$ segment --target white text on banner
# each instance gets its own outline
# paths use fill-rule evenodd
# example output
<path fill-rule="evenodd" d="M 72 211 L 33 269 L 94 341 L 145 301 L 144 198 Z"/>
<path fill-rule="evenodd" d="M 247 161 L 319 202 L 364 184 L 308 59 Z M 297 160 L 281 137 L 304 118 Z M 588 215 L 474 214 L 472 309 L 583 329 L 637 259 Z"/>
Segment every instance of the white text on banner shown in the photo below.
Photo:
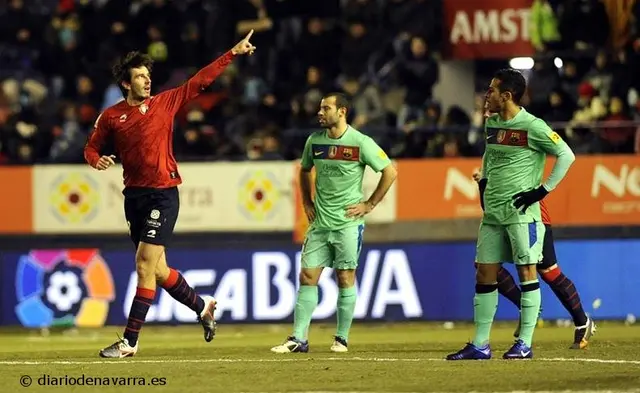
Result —
<path fill-rule="evenodd" d="M 288 162 L 262 163 L 185 163 L 178 167 L 184 182 L 180 187 L 180 212 L 175 232 L 240 231 L 289 231 L 293 229 L 294 209 L 292 198 L 293 164 Z M 126 233 L 128 229 L 123 211 L 124 197 L 122 193 L 122 168 L 118 165 L 106 171 L 98 171 L 87 166 L 77 165 L 57 165 L 53 166 L 36 166 L 33 178 L 34 228 L 37 233 Z"/>
<path fill-rule="evenodd" d="M 182 210 L 176 228 L 181 231 L 289 231 L 293 230 L 294 208 L 292 189 L 293 185 L 294 165 L 290 162 L 254 162 L 250 163 L 183 164 L 179 167 L 184 184 L 199 190 L 212 190 L 213 199 L 208 209 L 196 208 Z M 181 198 L 186 198 L 185 192 L 181 190 Z"/>

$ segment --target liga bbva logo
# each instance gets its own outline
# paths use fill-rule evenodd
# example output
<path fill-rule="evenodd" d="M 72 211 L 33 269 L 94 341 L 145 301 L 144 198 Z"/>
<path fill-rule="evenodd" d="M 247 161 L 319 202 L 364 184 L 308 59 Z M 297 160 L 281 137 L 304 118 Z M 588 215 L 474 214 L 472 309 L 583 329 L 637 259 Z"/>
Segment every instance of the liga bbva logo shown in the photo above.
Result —
<path fill-rule="evenodd" d="M 18 302 L 15 311 L 20 322 L 26 327 L 46 327 L 63 326 L 94 327 L 103 326 L 106 321 L 110 304 L 115 298 L 115 289 L 112 276 L 108 266 L 97 249 L 76 249 L 72 250 L 34 250 L 20 258 L 16 273 L 16 297 Z"/>

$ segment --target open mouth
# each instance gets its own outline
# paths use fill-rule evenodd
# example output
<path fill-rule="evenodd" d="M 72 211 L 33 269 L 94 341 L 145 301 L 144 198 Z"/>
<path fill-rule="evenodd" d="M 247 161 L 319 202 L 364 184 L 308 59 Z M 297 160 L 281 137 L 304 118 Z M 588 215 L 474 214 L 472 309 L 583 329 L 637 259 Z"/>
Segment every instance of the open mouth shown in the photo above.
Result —
<path fill-rule="evenodd" d="M 150 93 L 150 87 L 145 87 L 144 89 L 145 93 Z"/>

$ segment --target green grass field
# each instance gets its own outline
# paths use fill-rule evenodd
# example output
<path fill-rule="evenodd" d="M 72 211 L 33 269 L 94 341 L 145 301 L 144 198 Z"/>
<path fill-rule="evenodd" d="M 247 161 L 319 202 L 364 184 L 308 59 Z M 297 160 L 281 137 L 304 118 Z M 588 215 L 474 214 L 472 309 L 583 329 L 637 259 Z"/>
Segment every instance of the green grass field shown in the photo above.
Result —
<path fill-rule="evenodd" d="M 104 360 L 97 356 L 98 350 L 114 341 L 122 329 L 118 327 L 51 333 L 47 336 L 18 330 L 0 330 L 0 392 L 186 392 L 191 393 L 222 392 L 488 392 L 543 391 L 621 392 L 640 391 L 640 326 L 627 326 L 617 323 L 600 322 L 598 333 L 587 350 L 579 351 L 569 350 L 573 332 L 571 328 L 545 327 L 536 330 L 535 359 L 530 361 L 504 361 L 499 358 L 511 343 L 512 324 L 495 326 L 493 335 L 494 361 L 448 362 L 442 360 L 447 353 L 457 350 L 471 337 L 473 330 L 471 325 L 459 325 L 447 331 L 440 324 L 419 324 L 355 325 L 351 335 L 350 353 L 334 354 L 329 351 L 334 325 L 314 325 L 310 336 L 311 350 L 308 354 L 273 355 L 268 348 L 281 342 L 289 331 L 289 326 L 261 325 L 248 326 L 220 325 L 216 339 L 210 343 L 204 343 L 199 326 L 163 327 L 147 326 L 143 328 L 138 356 L 125 360 Z M 57 379 L 83 377 L 105 377 L 101 386 L 50 386 Z M 149 386 L 155 376 L 162 385 Z M 129 386 L 112 386 L 123 381 Z"/>

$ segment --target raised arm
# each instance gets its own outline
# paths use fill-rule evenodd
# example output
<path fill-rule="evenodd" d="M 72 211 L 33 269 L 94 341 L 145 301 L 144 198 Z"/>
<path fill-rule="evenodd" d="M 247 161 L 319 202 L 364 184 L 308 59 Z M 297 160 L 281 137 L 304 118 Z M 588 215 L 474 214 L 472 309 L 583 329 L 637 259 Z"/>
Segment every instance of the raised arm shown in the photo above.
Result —
<path fill-rule="evenodd" d="M 156 99 L 163 104 L 167 112 L 174 114 L 178 112 L 183 105 L 194 98 L 215 81 L 233 61 L 236 55 L 253 54 L 256 48 L 249 41 L 253 33 L 252 29 L 244 39 L 237 44 L 230 50 L 205 67 L 201 69 L 184 84 L 176 88 L 165 91 L 157 95 Z"/>

